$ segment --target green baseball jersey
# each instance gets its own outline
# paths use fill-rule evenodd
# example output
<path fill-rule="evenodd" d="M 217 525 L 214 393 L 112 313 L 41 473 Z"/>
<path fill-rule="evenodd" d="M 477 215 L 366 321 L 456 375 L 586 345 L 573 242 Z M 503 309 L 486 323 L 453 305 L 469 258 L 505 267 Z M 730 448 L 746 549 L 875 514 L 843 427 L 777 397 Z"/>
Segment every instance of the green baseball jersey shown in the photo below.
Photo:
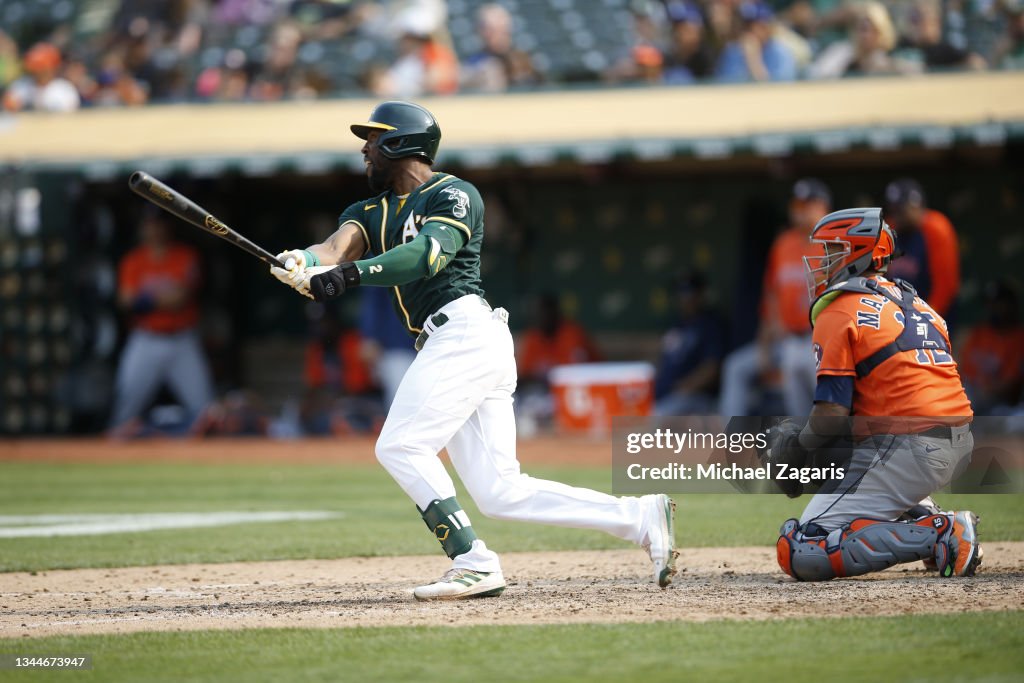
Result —
<path fill-rule="evenodd" d="M 362 231 L 371 255 L 379 256 L 416 238 L 428 224 L 431 230 L 458 231 L 462 245 L 443 268 L 433 276 L 390 288 L 396 313 L 412 335 L 419 334 L 427 317 L 449 302 L 469 294 L 484 295 L 480 280 L 480 253 L 484 234 L 483 203 L 478 191 L 472 184 L 449 174 L 435 173 L 431 179 L 403 198 L 389 191 L 372 198 L 352 204 L 339 217 L 339 226 L 349 222 L 357 224 Z"/>

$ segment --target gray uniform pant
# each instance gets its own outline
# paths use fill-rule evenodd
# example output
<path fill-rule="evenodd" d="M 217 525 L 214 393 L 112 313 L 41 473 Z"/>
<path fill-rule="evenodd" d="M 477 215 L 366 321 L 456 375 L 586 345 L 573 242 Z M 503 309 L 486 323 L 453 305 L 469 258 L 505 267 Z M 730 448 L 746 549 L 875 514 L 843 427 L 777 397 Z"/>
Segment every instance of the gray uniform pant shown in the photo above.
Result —
<path fill-rule="evenodd" d="M 856 445 L 842 481 L 830 491 L 827 486 L 812 498 L 800 519 L 801 527 L 812 522 L 829 532 L 850 523 L 854 519 L 867 517 L 894 521 L 911 507 L 926 501 L 930 494 L 947 485 L 968 466 L 974 443 L 969 424 L 952 428 L 952 439 L 905 434 L 872 436 Z"/>
<path fill-rule="evenodd" d="M 799 335 L 791 334 L 779 340 L 772 349 L 773 359 L 782 372 L 782 391 L 786 414 L 800 417 L 808 415 L 812 407 L 815 387 L 815 359 L 810 335 Z M 736 416 L 745 416 L 749 414 L 751 393 L 761 371 L 758 345 L 752 342 L 733 351 L 723 362 L 719 414 L 727 419 Z"/>
<path fill-rule="evenodd" d="M 193 420 L 211 401 L 213 395 L 209 370 L 196 331 L 190 330 L 168 334 L 160 334 L 136 329 L 130 335 L 121 357 L 115 384 L 115 404 L 110 425 L 116 427 L 140 415 L 154 397 L 159 388 L 165 381 Z"/>

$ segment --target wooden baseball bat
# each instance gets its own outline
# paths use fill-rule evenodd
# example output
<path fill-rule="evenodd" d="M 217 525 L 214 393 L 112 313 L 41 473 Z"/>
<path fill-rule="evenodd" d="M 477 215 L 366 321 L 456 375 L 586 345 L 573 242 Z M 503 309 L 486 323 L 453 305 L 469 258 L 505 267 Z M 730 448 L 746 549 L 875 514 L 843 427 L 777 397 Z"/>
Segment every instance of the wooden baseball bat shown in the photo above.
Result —
<path fill-rule="evenodd" d="M 229 227 L 217 218 L 191 200 L 145 172 L 137 171 L 130 176 L 129 186 L 132 191 L 154 204 L 185 221 L 203 230 L 228 241 L 236 246 L 260 259 L 269 265 L 285 268 L 285 265 L 272 254 Z"/>

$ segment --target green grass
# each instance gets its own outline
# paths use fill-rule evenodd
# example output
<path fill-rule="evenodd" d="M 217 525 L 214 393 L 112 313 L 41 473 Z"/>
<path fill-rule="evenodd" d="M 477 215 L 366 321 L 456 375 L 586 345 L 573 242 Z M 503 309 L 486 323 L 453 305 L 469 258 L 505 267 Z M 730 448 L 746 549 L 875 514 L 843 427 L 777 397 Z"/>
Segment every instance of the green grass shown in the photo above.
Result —
<path fill-rule="evenodd" d="M 519 681 L 656 682 L 663 681 L 785 681 L 789 683 L 832 681 L 1008 681 L 1019 681 L 1024 667 L 1024 611 L 867 619 L 857 618 L 748 622 L 719 621 L 706 623 L 666 622 L 645 624 L 443 628 L 392 628 L 321 630 L 265 630 L 169 633 L 0 640 L 0 653 L 31 654 L 92 654 L 93 670 L 86 672 L 4 672 L 7 681 L 310 681 Z"/>
<path fill-rule="evenodd" d="M 122 464 L 117 465 L 0 463 L 0 514 L 159 512 L 187 512 L 233 510 L 327 510 L 345 513 L 340 520 L 249 524 L 212 528 L 53 538 L 0 539 L 0 571 L 179 563 L 436 553 L 440 551 L 409 500 L 384 471 L 376 466 Z M 779 495 L 679 495 L 678 539 L 686 546 L 771 545 L 781 521 L 799 514 L 807 499 L 793 501 Z M 481 516 L 461 488 L 459 497 L 473 519 L 477 532 L 499 551 L 620 548 L 628 544 L 596 532 L 490 520 Z M 940 496 L 946 507 L 969 507 L 983 516 L 982 537 L 991 540 L 1024 540 L 1024 496 Z M 537 468 L 529 468 L 529 474 L 608 491 L 611 480 L 607 468 Z"/>

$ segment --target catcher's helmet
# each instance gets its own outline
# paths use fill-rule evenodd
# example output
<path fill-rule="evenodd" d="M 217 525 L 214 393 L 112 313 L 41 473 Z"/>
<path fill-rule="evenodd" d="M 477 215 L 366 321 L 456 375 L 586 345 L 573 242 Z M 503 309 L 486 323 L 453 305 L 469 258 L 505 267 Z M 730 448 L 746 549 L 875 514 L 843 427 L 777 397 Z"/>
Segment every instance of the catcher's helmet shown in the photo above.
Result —
<path fill-rule="evenodd" d="M 378 145 L 381 153 L 388 158 L 395 159 L 412 156 L 420 156 L 432 165 L 440 143 L 441 132 L 436 120 L 428 110 L 414 103 L 399 101 L 388 101 L 377 106 L 371 114 L 367 123 L 350 125 L 352 132 L 358 137 L 365 140 L 372 131 L 380 131 Z"/>
<path fill-rule="evenodd" d="M 811 301 L 816 300 L 828 287 L 871 270 L 883 272 L 895 255 L 896 247 L 895 232 L 883 221 L 881 208 L 857 208 L 837 211 L 827 215 L 820 220 L 811 233 L 810 241 L 822 245 L 823 254 L 804 257 L 808 288 Z"/>

